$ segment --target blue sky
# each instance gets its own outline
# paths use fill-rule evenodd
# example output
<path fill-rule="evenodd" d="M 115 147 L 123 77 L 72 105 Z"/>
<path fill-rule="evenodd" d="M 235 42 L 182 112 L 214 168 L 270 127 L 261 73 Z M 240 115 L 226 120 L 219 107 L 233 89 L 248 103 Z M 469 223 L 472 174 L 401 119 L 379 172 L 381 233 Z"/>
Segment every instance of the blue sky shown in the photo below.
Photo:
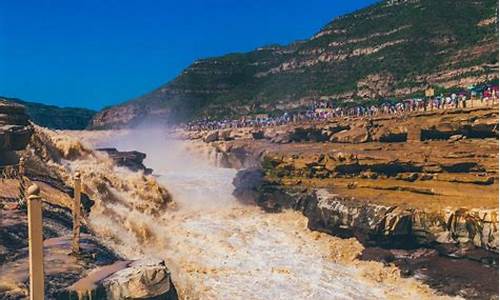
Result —
<path fill-rule="evenodd" d="M 148 92 L 173 78 L 196 59 L 234 52 L 244 52 L 272 43 L 287 44 L 296 40 L 308 38 L 336 16 L 347 13 L 375 2 L 374 0 L 287 0 L 232 0 L 197 1 L 193 0 L 176 1 L 88 0 L 81 1 L 17 0 L 0 0 L 0 95 L 62 106 L 76 106 L 97 109 L 129 100 Z"/>

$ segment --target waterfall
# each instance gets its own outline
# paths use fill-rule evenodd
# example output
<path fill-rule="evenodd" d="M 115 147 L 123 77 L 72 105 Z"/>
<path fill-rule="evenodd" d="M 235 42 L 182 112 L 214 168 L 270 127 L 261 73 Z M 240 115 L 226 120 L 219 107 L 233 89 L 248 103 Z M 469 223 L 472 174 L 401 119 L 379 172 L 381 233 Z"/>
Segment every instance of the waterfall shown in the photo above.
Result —
<path fill-rule="evenodd" d="M 159 182 L 165 186 L 173 196 L 176 206 L 168 209 L 159 216 L 154 216 L 118 202 L 105 204 L 103 209 L 93 211 L 90 218 L 91 225 L 110 246 L 128 258 L 144 256 L 158 256 L 166 260 L 180 295 L 186 299 L 376 299 L 389 298 L 408 299 L 437 298 L 430 290 L 413 279 L 400 278 L 396 267 L 384 267 L 381 263 L 357 261 L 355 257 L 363 248 L 355 239 L 343 239 L 308 230 L 306 218 L 297 212 L 289 211 L 273 214 L 265 213 L 256 206 L 239 203 L 232 195 L 235 170 L 217 167 L 218 154 L 207 147 L 167 138 L 160 133 L 135 133 L 128 139 L 122 136 L 119 141 L 107 140 L 106 146 L 113 146 L 123 150 L 137 150 L 147 153 L 146 165 L 154 169 Z"/>

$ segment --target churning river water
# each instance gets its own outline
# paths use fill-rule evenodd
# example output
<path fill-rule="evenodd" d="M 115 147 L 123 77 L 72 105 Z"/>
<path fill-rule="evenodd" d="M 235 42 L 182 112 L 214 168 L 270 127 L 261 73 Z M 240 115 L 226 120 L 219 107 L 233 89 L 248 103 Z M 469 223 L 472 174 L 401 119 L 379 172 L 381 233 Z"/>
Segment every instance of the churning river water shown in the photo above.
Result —
<path fill-rule="evenodd" d="M 305 217 L 298 213 L 290 211 L 272 214 L 266 213 L 255 206 L 238 202 L 232 195 L 235 170 L 215 167 L 209 153 L 187 151 L 185 142 L 147 137 L 136 138 L 132 141 L 108 141 L 106 146 L 116 146 L 121 150 L 138 150 L 149 154 L 144 164 L 154 169 L 159 181 L 168 189 L 176 203 L 176 208 L 167 210 L 161 217 L 153 217 L 130 209 L 117 203 L 107 205 L 114 216 L 93 213 L 90 220 L 97 232 L 105 230 L 109 245 L 128 258 L 137 258 L 145 255 L 164 258 L 172 273 L 174 282 L 182 298 L 193 299 L 417 299 L 438 297 L 413 279 L 402 279 L 395 268 L 388 268 L 374 262 L 362 262 L 353 258 L 361 246 L 354 240 L 345 240 L 308 230 Z M 126 225 L 128 219 L 147 233 L 140 239 Z"/>

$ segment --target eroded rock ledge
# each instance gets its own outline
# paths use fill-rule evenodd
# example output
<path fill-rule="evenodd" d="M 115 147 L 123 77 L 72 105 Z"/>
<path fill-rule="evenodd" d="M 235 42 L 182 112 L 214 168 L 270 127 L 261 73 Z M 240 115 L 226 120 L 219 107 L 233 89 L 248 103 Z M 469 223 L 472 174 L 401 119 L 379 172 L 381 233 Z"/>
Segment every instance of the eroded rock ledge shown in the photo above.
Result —
<path fill-rule="evenodd" d="M 201 141 L 214 148 L 219 165 L 241 169 L 251 167 L 258 168 L 240 172 L 235 181 L 236 195 L 246 201 L 255 201 L 267 211 L 277 211 L 283 208 L 291 208 L 302 211 L 309 219 L 309 228 L 343 236 L 355 236 L 369 246 L 405 248 L 431 247 L 439 250 L 443 255 L 469 257 L 482 253 L 476 258 L 495 265 L 498 260 L 498 144 L 497 134 L 498 114 L 495 108 L 477 108 L 473 109 L 412 114 L 404 117 L 388 117 L 363 120 L 334 120 L 330 122 L 301 124 L 259 129 L 245 128 L 226 130 L 222 133 L 189 133 L 188 138 Z"/>
<path fill-rule="evenodd" d="M 277 183 L 268 181 L 263 176 L 263 172 L 256 170 L 240 171 L 235 181 L 236 188 L 235 196 L 246 201 L 254 200 L 257 204 L 267 211 L 274 212 L 289 208 L 301 211 L 309 219 L 308 228 L 343 237 L 355 237 L 366 246 L 377 246 L 391 248 L 413 249 L 420 247 L 430 247 L 438 249 L 442 254 L 457 257 L 466 257 L 468 252 L 477 248 L 484 249 L 494 253 L 485 253 L 478 259 L 489 264 L 497 264 L 498 256 L 494 254 L 498 252 L 498 218 L 496 209 L 460 209 L 446 208 L 441 210 L 431 211 L 423 209 L 393 206 L 372 203 L 351 197 L 344 197 L 330 192 L 325 189 L 312 189 L 302 185 L 284 186 Z"/>

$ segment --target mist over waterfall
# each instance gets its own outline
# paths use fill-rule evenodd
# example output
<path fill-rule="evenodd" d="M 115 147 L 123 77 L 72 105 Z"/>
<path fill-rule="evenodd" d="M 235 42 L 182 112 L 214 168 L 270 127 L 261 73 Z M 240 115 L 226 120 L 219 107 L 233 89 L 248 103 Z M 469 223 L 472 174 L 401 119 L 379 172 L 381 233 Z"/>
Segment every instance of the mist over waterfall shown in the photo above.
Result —
<path fill-rule="evenodd" d="M 104 212 L 92 213 L 90 219 L 93 228 L 106 239 L 109 246 L 128 258 L 136 258 L 146 255 L 164 258 L 171 270 L 174 282 L 182 297 L 188 299 L 380 299 L 392 294 L 402 298 L 414 298 L 420 295 L 418 284 L 413 280 L 400 278 L 377 263 L 360 262 L 352 263 L 355 254 L 359 252 L 361 245 L 352 239 L 344 240 L 308 230 L 305 217 L 296 212 L 288 211 L 268 215 L 256 206 L 239 203 L 232 195 L 234 188 L 232 183 L 236 170 L 215 167 L 216 155 L 211 151 L 208 144 L 199 145 L 167 137 L 165 130 L 149 129 L 129 132 L 100 143 L 99 147 L 115 147 L 121 150 L 137 150 L 148 154 L 144 164 L 154 169 L 154 174 L 172 195 L 176 205 L 159 216 L 150 215 L 117 203 L 107 203 Z M 383 279 L 377 281 L 372 278 L 373 273 Z"/>

